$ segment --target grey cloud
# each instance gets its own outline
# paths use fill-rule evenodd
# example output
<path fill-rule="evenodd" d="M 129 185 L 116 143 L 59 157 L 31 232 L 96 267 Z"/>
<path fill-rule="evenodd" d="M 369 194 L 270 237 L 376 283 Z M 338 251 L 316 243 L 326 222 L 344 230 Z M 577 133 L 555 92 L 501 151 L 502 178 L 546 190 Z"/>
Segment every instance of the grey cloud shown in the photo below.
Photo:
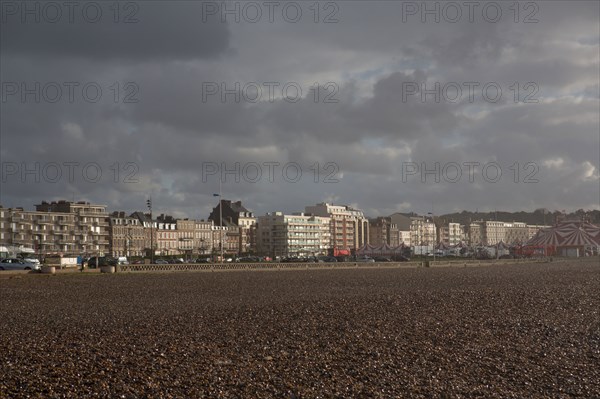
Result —
<path fill-rule="evenodd" d="M 2 50 L 5 55 L 17 54 L 48 58 L 63 57 L 77 57 L 93 59 L 97 62 L 115 59 L 131 62 L 158 59 L 169 61 L 175 59 L 201 59 L 217 57 L 229 50 L 230 33 L 226 24 L 211 20 L 202 21 L 201 3 L 144 1 L 114 3 L 104 2 L 87 2 L 77 3 L 71 18 L 69 8 L 61 6 L 62 17 L 54 23 L 48 22 L 56 18 L 53 10 L 50 17 L 45 17 L 43 2 L 9 2 L 17 5 L 18 10 L 16 15 L 4 13 L 5 20 L 2 25 Z M 37 4 L 41 10 L 23 18 L 19 11 L 26 5 L 32 7 Z M 86 4 L 95 4 L 87 13 L 88 17 L 83 17 L 82 11 Z M 120 12 L 115 23 L 115 4 L 119 4 Z M 40 16 L 40 22 L 36 22 L 35 15 Z M 96 10 L 100 10 L 100 16 L 96 17 Z M 89 22 L 97 18 L 99 22 Z"/>
<path fill-rule="evenodd" d="M 2 104 L 0 157 L 3 162 L 99 162 L 109 177 L 99 182 L 22 183 L 12 180 L 2 185 L 0 199 L 3 206 L 29 206 L 40 201 L 73 197 L 111 205 L 111 209 L 143 209 L 144 200 L 150 193 L 160 209 L 179 215 L 206 217 L 214 203 L 217 180 L 201 181 L 201 162 L 298 162 L 304 167 L 305 179 L 300 182 L 228 182 L 223 189 L 226 198 L 240 199 L 258 214 L 274 210 L 299 211 L 307 204 L 331 198 L 360 205 L 374 216 L 401 209 L 429 212 L 433 201 L 436 213 L 464 209 L 532 209 L 540 207 L 567 209 L 598 203 L 598 180 L 582 178 L 588 163 L 599 169 L 597 41 L 590 41 L 590 32 L 597 28 L 597 3 L 541 3 L 540 23 L 524 27 L 505 20 L 499 24 L 402 24 L 397 3 L 341 2 L 340 23 L 327 25 L 304 21 L 298 24 L 203 24 L 191 5 L 167 7 L 144 1 L 139 23 L 131 26 L 31 26 L 2 25 L 2 81 L 97 81 L 105 88 L 115 82 L 135 81 L 140 90 L 138 104 L 113 103 L 108 88 L 102 102 L 92 104 L 81 101 L 55 104 L 9 101 Z M 494 104 L 479 99 L 473 103 L 421 102 L 418 95 L 402 101 L 403 82 L 469 81 L 499 81 L 505 90 L 514 81 L 536 81 L 540 86 L 540 104 L 514 104 L 507 92 L 502 101 Z M 402 181 L 402 162 L 489 162 L 494 160 L 506 168 L 515 162 L 539 164 L 539 184 L 513 183 L 509 171 L 499 183 L 477 182 L 421 182 L 420 177 Z M 252 81 L 300 82 L 305 98 L 294 104 L 282 100 L 254 103 L 202 99 L 202 82 L 246 83 Z M 344 176 L 336 184 L 313 183 L 309 166 L 315 163 L 336 162 Z M 139 183 L 125 185 L 111 181 L 111 164 L 133 161 L 139 165 Z M 338 103 L 313 102 L 308 87 L 330 81 L 339 84 Z M 563 159 L 559 170 L 543 165 L 548 160 Z"/>

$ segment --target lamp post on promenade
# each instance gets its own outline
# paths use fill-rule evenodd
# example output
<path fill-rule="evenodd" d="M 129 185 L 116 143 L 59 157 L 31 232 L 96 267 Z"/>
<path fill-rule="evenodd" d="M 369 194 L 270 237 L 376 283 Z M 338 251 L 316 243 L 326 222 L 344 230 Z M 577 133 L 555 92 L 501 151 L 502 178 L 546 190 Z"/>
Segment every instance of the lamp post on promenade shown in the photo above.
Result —
<path fill-rule="evenodd" d="M 223 263 L 224 254 L 223 249 L 223 228 L 222 207 L 222 179 L 220 176 L 219 181 L 219 193 L 217 194 L 213 194 L 213 196 L 215 196 L 219 197 L 219 217 L 220 237 L 220 263 Z"/>
<path fill-rule="evenodd" d="M 146 201 L 150 214 L 150 225 L 151 241 L 150 252 L 151 264 L 154 264 L 154 255 L 153 234 L 153 228 L 152 207 L 152 202 L 151 197 Z"/>

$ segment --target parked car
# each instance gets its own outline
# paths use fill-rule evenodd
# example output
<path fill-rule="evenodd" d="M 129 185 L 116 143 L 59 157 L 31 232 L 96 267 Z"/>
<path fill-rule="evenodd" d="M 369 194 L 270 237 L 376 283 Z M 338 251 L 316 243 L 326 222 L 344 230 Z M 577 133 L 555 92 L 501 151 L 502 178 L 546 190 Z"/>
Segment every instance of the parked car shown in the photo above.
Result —
<path fill-rule="evenodd" d="M 348 262 L 352 261 L 352 258 L 348 256 L 346 256 L 340 255 L 342 256 L 337 256 L 335 257 L 338 262 Z"/>
<path fill-rule="evenodd" d="M 391 262 L 393 261 L 389 258 L 385 257 L 376 257 L 374 258 L 373 258 L 375 262 Z"/>
<path fill-rule="evenodd" d="M 166 260 L 162 259 L 157 259 L 156 261 L 155 259 L 155 264 L 168 264 L 170 263 Z"/>
<path fill-rule="evenodd" d="M 356 257 L 354 261 L 356 262 L 371 263 L 375 262 L 376 261 L 372 258 L 365 256 L 361 257 Z"/>
<path fill-rule="evenodd" d="M 255 256 L 248 256 L 244 257 L 241 257 L 235 260 L 238 262 L 245 263 L 247 263 L 260 262 L 261 260 L 259 257 Z"/>
<path fill-rule="evenodd" d="M 15 258 L 8 258 L 0 260 L 0 270 L 40 270 L 41 268 L 39 264 L 32 263 L 30 262 L 26 262 L 23 260 Z"/>
<path fill-rule="evenodd" d="M 331 263 L 338 262 L 338 261 L 335 257 L 331 256 L 322 256 L 318 258 L 318 262 L 321 263 Z"/>
<path fill-rule="evenodd" d="M 88 268 L 96 268 L 96 266 L 100 267 L 105 266 L 117 266 L 118 262 L 119 261 L 115 258 L 104 256 L 106 257 L 92 257 L 88 259 L 85 263 L 85 265 L 86 263 Z"/>

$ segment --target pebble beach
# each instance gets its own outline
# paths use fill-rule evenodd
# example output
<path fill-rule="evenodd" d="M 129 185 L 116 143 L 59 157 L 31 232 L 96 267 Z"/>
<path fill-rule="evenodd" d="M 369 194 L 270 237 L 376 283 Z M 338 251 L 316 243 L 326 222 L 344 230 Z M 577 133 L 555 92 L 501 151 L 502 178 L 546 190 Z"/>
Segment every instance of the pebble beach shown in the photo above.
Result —
<path fill-rule="evenodd" d="M 475 267 L 268 271 L 36 275 L 0 276 L 0 398 L 499 398 L 600 398 L 600 264 L 595 260 Z"/>

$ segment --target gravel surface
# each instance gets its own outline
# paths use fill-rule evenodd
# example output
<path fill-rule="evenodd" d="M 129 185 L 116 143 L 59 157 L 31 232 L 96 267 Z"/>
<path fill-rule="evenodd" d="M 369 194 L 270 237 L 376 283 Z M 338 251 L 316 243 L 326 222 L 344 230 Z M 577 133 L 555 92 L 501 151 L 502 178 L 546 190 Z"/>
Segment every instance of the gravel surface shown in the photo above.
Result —
<path fill-rule="evenodd" d="M 175 398 L 217 397 L 230 398 L 435 398 L 535 398 L 600 397 L 600 266 L 596 261 L 469 268 L 289 271 L 271 272 L 91 274 L 87 275 L 22 275 L 0 279 L 0 397 L 80 398 L 85 397 L 133 398 L 140 397 Z"/>

